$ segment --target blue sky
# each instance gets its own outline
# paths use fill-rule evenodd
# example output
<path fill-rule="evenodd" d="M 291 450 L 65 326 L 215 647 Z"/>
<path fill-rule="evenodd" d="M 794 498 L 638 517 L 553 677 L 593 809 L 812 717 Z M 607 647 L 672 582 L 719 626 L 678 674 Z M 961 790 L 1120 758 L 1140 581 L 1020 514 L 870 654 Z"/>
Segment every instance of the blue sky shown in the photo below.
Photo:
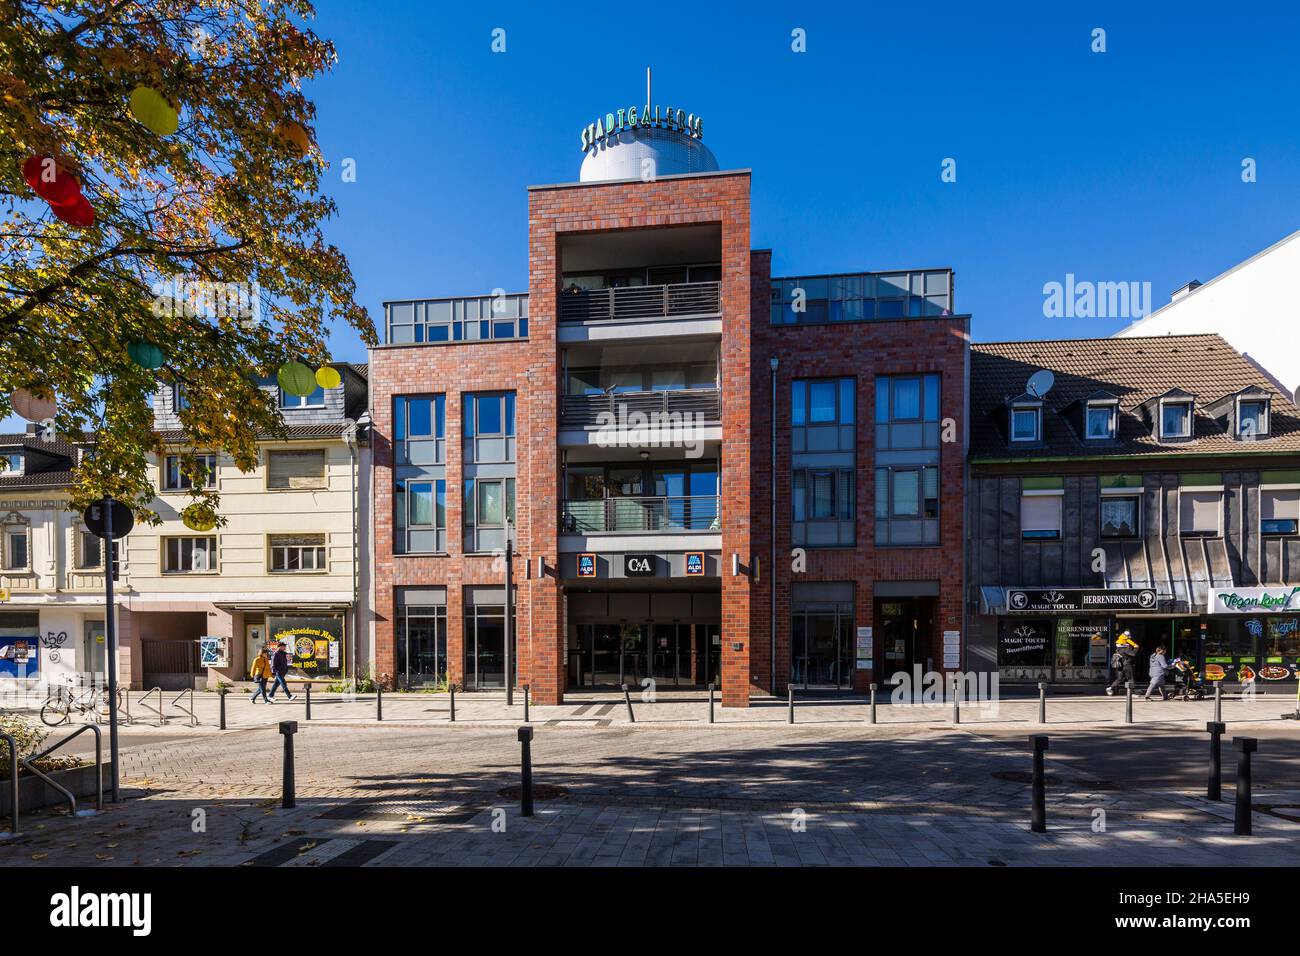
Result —
<path fill-rule="evenodd" d="M 1156 306 L 1190 278 L 1204 281 L 1300 227 L 1300 128 L 1293 113 L 1300 83 L 1293 67 L 1300 13 L 1283 7 L 1149 3 L 951 4 L 747 4 L 723 10 L 707 4 L 568 4 L 560 14 L 529 4 L 416 4 L 319 0 L 316 30 L 338 45 L 339 66 L 309 88 L 319 107 L 318 133 L 340 212 L 328 232 L 351 260 L 361 300 L 378 323 L 385 298 L 526 289 L 526 185 L 577 180 L 580 129 L 596 115 L 644 99 L 644 69 L 654 67 L 656 96 L 704 116 L 706 141 L 724 168 L 752 167 L 752 246 L 773 248 L 776 274 L 945 266 L 956 269 L 957 309 L 973 314 L 976 340 L 1107 335 L 1128 323 L 1111 319 L 1043 319 L 1043 284 L 1071 274 L 1096 281 L 1150 281 Z M 344 329 L 331 341 L 337 358 L 362 359 L 360 343 Z M 357 182 L 338 182 L 343 157 L 356 159 Z M 791 52 L 791 30 L 806 30 L 807 53 Z M 1256 159 L 1258 182 L 1241 182 L 1244 157 Z M 956 159 L 957 182 L 941 182 L 942 160 Z M 506 53 L 491 52 L 492 29 L 506 30 Z M 1106 53 L 1090 51 L 1095 27 L 1106 29 Z"/>

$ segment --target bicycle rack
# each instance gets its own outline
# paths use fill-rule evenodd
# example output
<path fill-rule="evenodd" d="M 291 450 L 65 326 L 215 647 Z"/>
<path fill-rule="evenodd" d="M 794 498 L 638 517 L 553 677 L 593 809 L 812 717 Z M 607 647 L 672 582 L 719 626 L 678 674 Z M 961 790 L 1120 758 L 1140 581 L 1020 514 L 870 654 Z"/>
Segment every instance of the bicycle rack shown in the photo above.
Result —
<path fill-rule="evenodd" d="M 159 722 L 157 726 L 162 726 L 167 722 L 164 713 L 165 706 L 162 689 L 156 686 L 145 693 L 138 702 L 140 706 L 156 714 Z M 158 696 L 159 703 L 157 709 L 147 702 L 149 697 L 156 692 Z"/>
<path fill-rule="evenodd" d="M 178 693 L 176 697 L 170 702 L 170 706 L 189 716 L 190 720 L 189 726 L 194 727 L 199 726 L 199 721 L 194 711 L 194 691 L 192 687 Z M 189 696 L 189 709 L 180 706 L 179 702 L 187 693 Z"/>
<path fill-rule="evenodd" d="M 133 719 L 130 710 L 130 696 L 129 689 L 124 687 L 118 690 L 121 698 L 119 706 L 119 723 L 129 725 L 133 723 Z"/>
<path fill-rule="evenodd" d="M 72 816 L 77 815 L 75 795 L 33 765 L 35 761 L 51 754 L 87 730 L 93 731 L 96 739 L 95 762 L 96 786 L 96 812 L 103 812 L 103 742 L 102 731 L 95 723 L 87 723 L 70 734 L 65 738 L 37 754 L 16 762 L 11 762 L 11 793 L 13 801 L 12 813 L 13 827 L 11 834 L 18 833 L 18 785 L 17 768 L 19 764 L 33 775 L 41 779 L 49 786 L 63 794 L 69 803 L 69 811 Z M 16 754 L 16 749 L 13 739 L 1 734 L 8 740 L 12 759 Z"/>
<path fill-rule="evenodd" d="M 8 744 L 11 806 L 11 828 L 8 832 L 0 831 L 0 840 L 19 835 L 19 797 L 18 774 L 17 745 L 13 737 L 7 734 L 0 733 L 0 739 Z"/>

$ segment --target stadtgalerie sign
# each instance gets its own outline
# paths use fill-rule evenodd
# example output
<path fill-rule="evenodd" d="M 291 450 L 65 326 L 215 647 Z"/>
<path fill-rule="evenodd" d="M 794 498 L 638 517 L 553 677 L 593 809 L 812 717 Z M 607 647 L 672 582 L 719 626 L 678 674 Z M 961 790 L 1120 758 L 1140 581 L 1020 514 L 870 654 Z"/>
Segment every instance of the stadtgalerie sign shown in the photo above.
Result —
<path fill-rule="evenodd" d="M 1210 594 L 1209 614 L 1255 614 L 1263 612 L 1300 612 L 1300 586 L 1287 587 L 1224 589 L 1213 589 Z"/>
<path fill-rule="evenodd" d="M 1157 607 L 1157 592 L 1151 589 L 1010 589 L 1007 593 L 1007 609 L 1013 613 L 1072 612 L 1128 610 L 1151 611 Z"/>
<path fill-rule="evenodd" d="M 584 128 L 581 133 L 581 148 L 584 152 L 608 137 L 629 130 L 652 127 L 673 130 L 696 139 L 702 139 L 702 117 L 671 106 L 653 105 L 648 104 L 640 108 L 632 106 L 606 114 Z"/>

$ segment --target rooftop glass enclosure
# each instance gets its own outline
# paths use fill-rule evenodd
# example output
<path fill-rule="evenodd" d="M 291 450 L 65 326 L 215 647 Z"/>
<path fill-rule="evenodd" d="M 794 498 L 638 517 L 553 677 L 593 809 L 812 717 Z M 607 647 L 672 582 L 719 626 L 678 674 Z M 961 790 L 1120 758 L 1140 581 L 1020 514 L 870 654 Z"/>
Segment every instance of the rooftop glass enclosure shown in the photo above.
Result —
<path fill-rule="evenodd" d="M 771 322 L 778 325 L 897 320 L 911 318 L 936 317 L 953 313 L 953 275 L 951 270 L 926 270 L 773 278 L 771 288 Z"/>

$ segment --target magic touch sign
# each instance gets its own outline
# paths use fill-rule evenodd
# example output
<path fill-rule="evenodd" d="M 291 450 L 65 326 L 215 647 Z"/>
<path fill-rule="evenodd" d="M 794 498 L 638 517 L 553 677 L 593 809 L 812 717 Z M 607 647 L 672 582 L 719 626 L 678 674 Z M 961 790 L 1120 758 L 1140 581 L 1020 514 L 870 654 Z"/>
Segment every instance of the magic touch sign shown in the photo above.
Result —
<path fill-rule="evenodd" d="M 1211 590 L 1208 614 L 1244 614 L 1300 612 L 1300 585 L 1291 587 L 1263 588 L 1217 589 Z"/>
<path fill-rule="evenodd" d="M 1007 608 L 1010 613 L 1045 613 L 1100 612 L 1121 610 L 1134 611 L 1154 611 L 1157 607 L 1157 592 L 1152 589 L 1010 589 L 1007 593 Z"/>
<path fill-rule="evenodd" d="M 640 108 L 632 106 L 608 113 L 582 129 L 580 139 L 583 152 L 612 136 L 628 130 L 654 127 L 676 131 L 695 139 L 702 139 L 702 118 L 671 106 L 653 105 L 648 104 Z"/>

